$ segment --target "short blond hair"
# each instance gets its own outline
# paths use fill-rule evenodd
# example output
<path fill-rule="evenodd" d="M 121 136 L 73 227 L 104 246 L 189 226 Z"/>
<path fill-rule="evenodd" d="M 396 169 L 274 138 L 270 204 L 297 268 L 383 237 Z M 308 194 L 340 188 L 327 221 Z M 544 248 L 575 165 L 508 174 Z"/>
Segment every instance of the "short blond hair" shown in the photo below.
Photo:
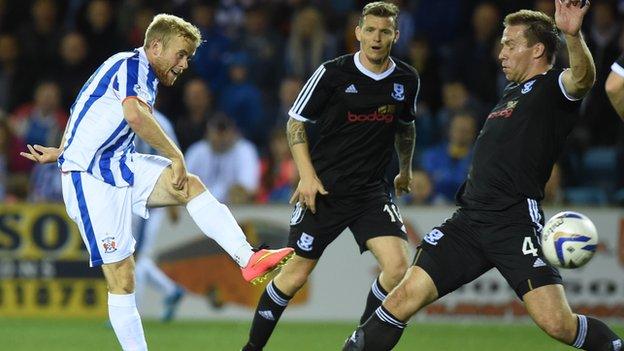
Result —
<path fill-rule="evenodd" d="M 363 20 L 365 16 L 370 15 L 377 17 L 389 17 L 393 19 L 395 27 L 395 29 L 398 28 L 398 22 L 399 8 L 394 4 L 383 1 L 377 1 L 365 5 L 362 11 L 358 24 L 361 27 L 363 24 Z"/>
<path fill-rule="evenodd" d="M 196 48 L 200 45 L 202 40 L 200 31 L 197 27 L 181 18 L 170 14 L 158 14 L 153 19 L 145 32 L 144 47 L 146 50 L 154 40 L 160 40 L 165 48 L 169 41 L 176 36 L 181 36 L 193 42 Z"/>

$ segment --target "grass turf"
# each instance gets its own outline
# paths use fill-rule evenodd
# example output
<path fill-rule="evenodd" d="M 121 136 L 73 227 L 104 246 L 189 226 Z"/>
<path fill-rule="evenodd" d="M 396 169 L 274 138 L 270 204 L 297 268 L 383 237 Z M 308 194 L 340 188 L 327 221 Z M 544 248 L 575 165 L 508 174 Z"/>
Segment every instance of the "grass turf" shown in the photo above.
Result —
<path fill-rule="evenodd" d="M 505 350 L 575 350 L 551 340 L 533 325 L 467 324 L 414 324 L 409 326 L 395 350 L 460 350 L 464 351 Z M 15 351 L 31 351 L 120 350 L 111 328 L 103 320 L 55 319 L 0 318 L 0 349 Z M 178 321 L 167 324 L 151 321 L 145 321 L 145 329 L 149 346 L 151 351 L 240 350 L 248 335 L 249 322 L 226 322 Z M 265 350 L 312 351 L 339 350 L 342 343 L 352 330 L 354 324 L 327 322 L 311 323 L 281 322 Z M 620 335 L 624 335 L 624 326 L 618 326 L 615 331 Z"/>

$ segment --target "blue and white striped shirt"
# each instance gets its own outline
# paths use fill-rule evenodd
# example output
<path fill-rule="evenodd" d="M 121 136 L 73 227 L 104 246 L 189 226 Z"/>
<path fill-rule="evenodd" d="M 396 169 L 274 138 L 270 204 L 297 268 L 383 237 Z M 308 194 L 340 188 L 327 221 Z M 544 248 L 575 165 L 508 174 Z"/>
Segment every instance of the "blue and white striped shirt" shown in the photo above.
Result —
<path fill-rule="evenodd" d="M 134 185 L 134 176 L 132 158 L 135 135 L 124 118 L 122 103 L 128 97 L 138 98 L 152 109 L 156 98 L 158 80 L 152 67 L 150 66 L 143 48 L 139 48 L 131 52 L 124 52 L 113 55 L 102 64 L 83 86 L 70 110 L 70 118 L 65 136 L 66 140 L 58 162 L 60 168 L 63 172 L 74 171 L 82 171 L 87 172 L 109 184 L 120 187 Z"/>

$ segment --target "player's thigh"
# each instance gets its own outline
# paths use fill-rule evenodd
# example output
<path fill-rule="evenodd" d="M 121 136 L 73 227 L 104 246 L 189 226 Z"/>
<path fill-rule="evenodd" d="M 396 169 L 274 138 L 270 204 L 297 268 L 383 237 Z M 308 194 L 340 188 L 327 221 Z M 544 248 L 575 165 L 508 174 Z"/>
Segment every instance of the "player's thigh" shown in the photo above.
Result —
<path fill-rule="evenodd" d="M 539 287 L 524 294 L 523 300 L 529 314 L 536 324 L 550 335 L 568 342 L 572 341 L 575 336 L 577 324 L 577 318 L 573 313 L 566 299 L 564 290 L 562 285 L 558 284 L 552 284 Z"/>
<path fill-rule="evenodd" d="M 176 205 L 181 203 L 181 198 L 176 197 L 176 193 L 171 185 L 172 171 L 170 166 L 171 161 L 163 157 L 155 155 L 139 154 L 133 154 L 133 159 L 135 171 L 135 177 L 133 187 L 133 212 L 143 218 L 147 218 L 149 212 L 149 208 Z M 178 192 L 181 197 L 183 192 Z"/>
<path fill-rule="evenodd" d="M 304 206 L 299 203 L 296 204 L 291 216 L 288 246 L 294 248 L 296 255 L 307 259 L 316 260 L 320 258 L 327 247 L 332 242 L 346 229 L 349 218 L 341 206 L 338 201 L 334 201 L 325 197 L 317 197 L 316 206 L 316 213 L 313 213 Z"/>
<path fill-rule="evenodd" d="M 378 236 L 370 239 L 366 241 L 366 245 L 373 254 L 378 262 L 382 271 L 391 274 L 399 274 L 402 276 L 397 278 L 400 280 L 407 269 L 409 264 L 407 241 L 400 237 L 396 236 Z"/>
<path fill-rule="evenodd" d="M 475 224 L 470 222 L 459 210 L 449 219 L 426 235 L 418 248 L 414 258 L 413 265 L 422 268 L 434 282 L 439 298 L 476 279 L 494 266 L 488 261 L 483 252 L 478 241 L 478 233 L 474 231 Z"/>
<path fill-rule="evenodd" d="M 135 240 L 132 234 L 132 224 L 131 191 L 130 187 L 117 187 L 107 184 L 85 172 L 70 172 L 62 174 L 62 184 L 64 201 L 68 215 L 77 225 L 90 256 L 90 265 L 95 266 L 122 261 L 133 254 L 135 245 Z"/>

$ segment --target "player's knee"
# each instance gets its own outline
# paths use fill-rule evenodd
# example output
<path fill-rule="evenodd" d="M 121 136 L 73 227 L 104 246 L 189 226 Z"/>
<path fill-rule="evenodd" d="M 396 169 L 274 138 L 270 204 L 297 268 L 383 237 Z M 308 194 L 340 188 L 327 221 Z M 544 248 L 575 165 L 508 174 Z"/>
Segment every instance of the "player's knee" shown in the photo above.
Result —
<path fill-rule="evenodd" d="M 133 276 L 119 276 L 114 279 L 110 279 L 107 283 L 108 285 L 108 291 L 113 294 L 129 294 L 134 292 L 135 288 L 135 282 Z"/>
<path fill-rule="evenodd" d="M 200 178 L 193 174 L 189 174 L 188 177 L 188 199 L 186 199 L 186 202 L 198 195 L 202 193 L 206 190 L 205 186 L 200 179 Z"/>
<path fill-rule="evenodd" d="M 408 268 L 408 262 L 396 262 L 382 268 L 382 272 L 384 276 L 384 281 L 388 286 L 384 286 L 387 290 L 391 290 L 400 283 L 404 276 Z"/>

